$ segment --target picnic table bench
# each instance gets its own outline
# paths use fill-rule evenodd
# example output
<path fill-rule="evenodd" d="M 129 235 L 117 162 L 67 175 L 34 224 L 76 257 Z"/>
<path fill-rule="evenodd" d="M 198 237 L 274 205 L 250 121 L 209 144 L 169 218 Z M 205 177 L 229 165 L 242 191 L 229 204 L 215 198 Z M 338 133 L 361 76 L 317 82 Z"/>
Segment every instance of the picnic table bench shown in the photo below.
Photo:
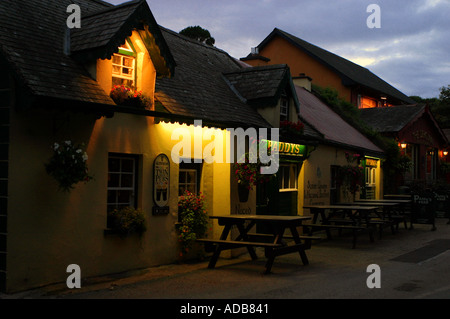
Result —
<path fill-rule="evenodd" d="M 386 206 L 390 204 L 394 204 L 395 205 L 385 210 L 390 218 L 396 225 L 397 231 L 400 223 L 403 222 L 406 230 L 408 228 L 407 223 L 407 219 L 410 218 L 410 213 L 412 201 L 411 199 L 406 199 L 401 197 L 397 198 L 394 197 L 389 199 L 364 199 L 356 200 L 354 204 L 371 204 L 380 206 L 382 205 Z"/>
<path fill-rule="evenodd" d="M 340 233 L 343 230 L 351 230 L 353 235 L 352 248 L 356 248 L 357 236 L 359 231 L 368 230 L 370 241 L 374 242 L 373 232 L 373 228 L 381 222 L 371 219 L 370 214 L 375 212 L 379 208 L 375 206 L 357 205 L 307 205 L 303 208 L 309 209 L 312 215 L 312 223 L 303 225 L 305 232 L 312 236 L 314 231 L 317 229 L 325 229 L 328 240 L 332 238 L 330 229 L 338 229 Z M 331 211 L 327 216 L 326 211 Z M 320 224 L 318 220 L 319 216 L 321 219 Z M 340 216 L 337 219 L 336 216 Z"/>
<path fill-rule="evenodd" d="M 307 236 L 300 236 L 296 228 L 301 226 L 303 221 L 311 219 L 310 217 L 300 216 L 259 215 L 236 214 L 230 215 L 210 216 L 211 219 L 217 219 L 219 225 L 224 226 L 223 230 L 219 239 L 198 239 L 197 241 L 205 244 L 205 250 L 213 253 L 207 268 L 214 268 L 222 251 L 235 248 L 246 247 L 252 259 L 256 261 L 257 257 L 254 247 L 263 247 L 265 250 L 265 256 L 267 259 L 264 272 L 265 274 L 270 273 L 273 264 L 276 257 L 281 255 L 298 252 L 303 264 L 308 266 L 309 262 L 305 250 L 311 249 L 311 240 L 320 239 L 319 237 Z M 272 234 L 248 233 L 257 223 L 267 224 L 272 231 Z M 228 239 L 232 227 L 237 227 L 239 234 L 235 239 Z M 295 244 L 288 244 L 286 240 L 293 240 Z M 285 230 L 290 230 L 291 235 L 285 235 Z"/>

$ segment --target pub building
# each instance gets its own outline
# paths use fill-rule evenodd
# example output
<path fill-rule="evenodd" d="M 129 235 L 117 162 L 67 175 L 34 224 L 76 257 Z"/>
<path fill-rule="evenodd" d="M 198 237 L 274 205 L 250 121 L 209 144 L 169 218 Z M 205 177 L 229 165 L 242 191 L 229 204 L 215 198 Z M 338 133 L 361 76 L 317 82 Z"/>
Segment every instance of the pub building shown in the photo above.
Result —
<path fill-rule="evenodd" d="M 3 76 L 0 82 L 1 105 L 0 148 L 0 291 L 9 293 L 67 281 L 67 266 L 75 264 L 80 267 L 83 278 L 112 274 L 176 262 L 179 258 L 178 200 L 187 191 L 204 194 L 208 215 L 245 214 L 304 215 L 303 204 L 328 203 L 345 195 L 336 185 L 336 168 L 347 163 L 348 154 L 358 154 L 357 165 L 375 170 L 371 182 L 375 187 L 374 196 L 381 194 L 380 151 L 350 127 L 305 89 L 298 86 L 303 79 L 292 79 L 290 68 L 284 64 L 252 67 L 229 56 L 226 52 L 180 35 L 157 24 L 146 1 L 132 1 L 116 6 L 102 1 L 78 0 L 83 16 L 82 28 L 68 30 L 66 23 L 69 0 L 54 0 L 41 2 L 4 0 L 0 2 L 0 66 Z M 276 176 L 251 190 L 246 198 L 240 198 L 233 163 L 210 161 L 210 155 L 226 154 L 231 129 L 280 129 L 280 140 L 267 136 L 266 146 L 280 155 L 280 166 Z M 124 236 L 113 229 L 110 212 L 127 207 L 144 212 L 143 233 Z M 51 169 L 55 160 L 59 166 L 82 167 L 82 178 L 77 174 L 75 183 L 68 183 L 66 174 Z M 208 236 L 217 237 L 222 229 L 213 223 Z M 40 26 L 42 32 L 35 32 L 34 26 Z"/>
<path fill-rule="evenodd" d="M 316 85 L 322 88 L 332 88 L 336 90 L 340 98 L 351 103 L 360 110 L 361 119 L 374 129 L 384 135 L 395 139 L 402 153 L 408 156 L 412 162 L 411 168 L 404 174 L 399 174 L 394 182 L 389 182 L 387 192 L 396 193 L 405 190 L 404 186 L 417 182 L 430 184 L 436 182 L 439 178 L 439 163 L 447 161 L 444 155 L 448 141 L 445 135 L 435 120 L 428 107 L 424 105 L 417 105 L 413 100 L 366 68 L 278 28 L 274 29 L 259 45 L 252 49 L 250 54 L 240 60 L 253 66 L 265 66 L 274 64 L 285 63 L 290 67 L 293 77 L 313 78 Z M 370 172 L 366 167 L 366 180 L 371 178 Z M 372 196 L 370 191 L 367 184 L 368 196 Z"/>
<path fill-rule="evenodd" d="M 423 104 L 416 104 L 414 105 L 405 105 L 380 108 L 370 108 L 361 110 L 361 118 L 371 127 L 385 136 L 395 139 L 398 143 L 401 153 L 411 159 L 411 167 L 402 175 L 397 177 L 394 192 L 398 191 L 403 187 L 411 186 L 417 182 L 430 185 L 445 177 L 440 175 L 440 163 L 446 161 L 444 153 L 448 144 L 448 139 L 436 121 L 428 106 Z"/>
<path fill-rule="evenodd" d="M 220 153 L 219 146 L 213 151 L 207 146 L 222 145 L 224 155 L 230 128 L 279 128 L 280 120 L 297 123 L 300 108 L 288 66 L 282 65 L 250 70 L 223 51 L 184 37 L 157 24 L 146 1 L 133 1 L 116 6 L 101 1 L 77 0 L 83 14 L 83 28 L 67 30 L 67 8 L 73 1 L 13 1 L 0 1 L 1 38 L 0 65 L 3 75 L 0 85 L 1 100 L 0 147 L 0 291 L 10 293 L 55 283 L 64 283 L 68 276 L 67 267 L 74 264 L 79 266 L 83 278 L 112 274 L 176 262 L 179 258 L 178 200 L 185 190 L 204 195 L 208 214 L 256 213 L 256 190 L 251 191 L 246 201 L 239 201 L 237 184 L 231 163 L 208 160 L 208 155 Z M 317 144 L 318 133 L 306 124 L 302 136 L 280 139 L 284 188 L 295 189 L 300 165 Z M 143 212 L 144 220 L 140 225 L 142 233 L 125 236 L 114 229 L 110 212 L 127 207 Z M 289 199 L 288 212 L 294 214 L 298 199 L 287 192 Z M 67 177 L 64 169 L 58 172 L 54 167 L 77 167 L 76 175 Z M 216 237 L 221 229 L 213 224 L 209 236 Z M 255 76 L 264 80 L 262 87 L 247 76 Z M 33 26 L 45 27 L 45 32 L 34 32 Z"/>

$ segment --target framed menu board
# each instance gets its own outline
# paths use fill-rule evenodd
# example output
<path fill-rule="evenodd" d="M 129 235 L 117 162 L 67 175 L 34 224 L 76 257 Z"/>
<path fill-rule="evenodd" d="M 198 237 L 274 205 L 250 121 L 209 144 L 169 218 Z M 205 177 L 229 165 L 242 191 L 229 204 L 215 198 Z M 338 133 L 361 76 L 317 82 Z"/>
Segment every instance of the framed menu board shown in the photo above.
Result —
<path fill-rule="evenodd" d="M 169 199 L 170 179 L 170 165 L 169 158 L 164 154 L 160 154 L 154 159 L 153 172 L 154 179 L 153 186 L 153 197 L 155 205 L 153 208 L 153 215 L 165 215 L 169 213 L 169 208 L 168 203 Z"/>

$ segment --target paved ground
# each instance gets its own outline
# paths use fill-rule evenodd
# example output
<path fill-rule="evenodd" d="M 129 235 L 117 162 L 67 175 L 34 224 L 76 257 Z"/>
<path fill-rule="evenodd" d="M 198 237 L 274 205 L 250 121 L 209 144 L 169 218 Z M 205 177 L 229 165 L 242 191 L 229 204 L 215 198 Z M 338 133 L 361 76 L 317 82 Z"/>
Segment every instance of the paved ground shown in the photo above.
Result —
<path fill-rule="evenodd" d="M 383 238 L 371 243 L 366 234 L 360 234 L 356 249 L 351 249 L 351 237 L 346 235 L 315 243 L 307 253 L 310 264 L 304 267 L 297 253 L 276 258 L 271 275 L 262 275 L 265 260 L 261 251 L 257 251 L 261 258 L 252 262 L 247 254 L 235 259 L 219 259 L 216 269 L 207 269 L 207 261 L 154 267 L 122 276 L 95 278 L 83 281 L 81 289 L 69 289 L 63 285 L 56 285 L 37 290 L 11 295 L 0 295 L 4 299 L 32 298 L 53 299 L 210 299 L 357 299 L 450 299 L 450 227 L 445 219 L 437 219 L 437 231 L 430 231 L 431 225 L 415 225 L 413 230 L 400 229 L 397 234 L 391 234 L 389 229 L 385 229 Z M 381 271 L 380 279 L 381 287 L 369 289 L 366 282 L 371 273 L 367 273 L 367 266 L 376 263 Z"/>

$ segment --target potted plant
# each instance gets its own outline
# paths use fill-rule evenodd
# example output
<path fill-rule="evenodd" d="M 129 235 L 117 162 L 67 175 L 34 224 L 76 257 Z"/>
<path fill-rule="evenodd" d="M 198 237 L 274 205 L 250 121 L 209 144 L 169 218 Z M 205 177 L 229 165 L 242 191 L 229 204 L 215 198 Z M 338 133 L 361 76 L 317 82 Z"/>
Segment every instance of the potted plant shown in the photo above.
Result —
<path fill-rule="evenodd" d="M 88 169 L 87 164 L 88 156 L 83 148 L 84 144 L 76 145 L 70 140 L 67 140 L 62 143 L 54 143 L 52 148 L 53 150 L 53 155 L 45 165 L 46 172 L 58 181 L 60 189 L 67 192 L 74 188 L 74 185 L 81 181 L 88 182 L 93 178 L 88 173 Z"/>
<path fill-rule="evenodd" d="M 340 167 L 338 173 L 338 184 L 344 188 L 344 190 L 352 194 L 354 200 L 356 192 L 360 190 L 363 185 L 363 168 L 359 166 L 360 156 L 359 154 L 351 154 L 346 151 L 345 156 L 348 164 Z M 352 164 L 356 162 L 356 166 Z"/>
<path fill-rule="evenodd" d="M 197 195 L 186 190 L 180 198 L 178 204 L 180 217 L 179 234 L 179 240 L 181 247 L 180 256 L 186 255 L 196 240 L 197 239 L 205 237 L 207 233 L 209 224 L 209 219 L 205 205 L 204 197 L 201 193 Z"/>
<path fill-rule="evenodd" d="M 136 91 L 129 87 L 122 85 L 115 85 L 110 92 L 110 96 L 114 101 L 118 105 L 134 107 L 138 108 L 145 109 L 145 108 L 150 109 L 152 104 L 150 99 L 143 94 L 142 91 Z"/>
<path fill-rule="evenodd" d="M 132 234 L 137 234 L 140 238 L 146 230 L 145 215 L 140 209 L 136 209 L 132 207 L 125 207 L 120 209 L 116 209 L 108 213 L 108 226 L 113 232 L 118 234 L 122 237 L 128 236 Z"/>

